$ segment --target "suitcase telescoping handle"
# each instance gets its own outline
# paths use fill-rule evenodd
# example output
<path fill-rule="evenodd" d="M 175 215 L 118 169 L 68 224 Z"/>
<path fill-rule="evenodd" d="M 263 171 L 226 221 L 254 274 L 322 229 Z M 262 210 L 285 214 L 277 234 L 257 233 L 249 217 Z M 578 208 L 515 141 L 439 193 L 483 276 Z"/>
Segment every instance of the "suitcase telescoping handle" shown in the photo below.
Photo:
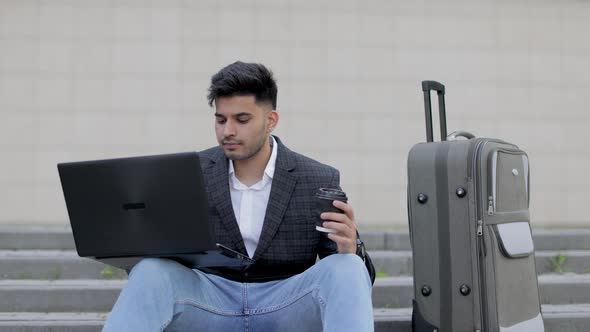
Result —
<path fill-rule="evenodd" d="M 439 82 L 433 81 L 422 81 L 422 89 L 424 93 L 425 112 L 426 120 L 426 130 L 427 142 L 433 142 L 433 130 L 432 117 L 431 102 L 430 91 L 435 90 L 438 96 L 439 111 L 440 131 L 441 137 L 441 141 L 445 141 L 447 137 L 446 115 L 445 106 L 444 93 L 445 95 L 445 86 Z"/>

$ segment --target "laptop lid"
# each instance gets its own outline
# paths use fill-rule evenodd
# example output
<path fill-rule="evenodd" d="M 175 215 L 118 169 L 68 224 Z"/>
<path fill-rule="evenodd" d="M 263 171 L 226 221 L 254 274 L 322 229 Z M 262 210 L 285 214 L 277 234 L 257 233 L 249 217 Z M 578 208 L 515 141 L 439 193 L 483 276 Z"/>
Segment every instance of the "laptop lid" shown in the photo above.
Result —
<path fill-rule="evenodd" d="M 79 256 L 101 258 L 131 256 L 165 256 L 173 254 L 194 253 L 216 249 L 213 230 L 209 220 L 209 209 L 198 154 L 193 152 L 78 162 L 60 163 L 58 169 L 76 246 Z"/>

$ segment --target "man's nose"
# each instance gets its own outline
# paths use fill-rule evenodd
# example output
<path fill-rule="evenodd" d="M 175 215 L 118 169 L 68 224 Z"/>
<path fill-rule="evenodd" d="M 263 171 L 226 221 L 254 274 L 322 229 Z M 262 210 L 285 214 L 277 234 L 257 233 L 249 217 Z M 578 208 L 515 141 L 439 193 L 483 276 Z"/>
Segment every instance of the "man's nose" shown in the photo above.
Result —
<path fill-rule="evenodd" d="M 235 127 L 233 123 L 233 121 L 227 121 L 225 124 L 223 132 L 224 136 L 228 137 L 229 136 L 235 136 Z"/>

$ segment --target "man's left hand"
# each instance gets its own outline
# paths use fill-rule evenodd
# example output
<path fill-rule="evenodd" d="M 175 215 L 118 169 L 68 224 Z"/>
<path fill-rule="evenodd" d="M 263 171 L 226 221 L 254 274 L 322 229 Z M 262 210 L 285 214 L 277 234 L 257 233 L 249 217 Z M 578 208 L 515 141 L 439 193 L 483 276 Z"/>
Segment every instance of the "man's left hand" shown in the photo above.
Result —
<path fill-rule="evenodd" d="M 356 253 L 357 247 L 356 241 L 357 237 L 357 229 L 354 216 L 354 212 L 352 208 L 349 204 L 340 201 L 334 200 L 333 205 L 337 208 L 343 211 L 343 213 L 325 212 L 321 214 L 321 218 L 324 220 L 323 227 L 337 231 L 334 233 L 328 233 L 328 238 L 335 242 L 337 245 L 339 253 Z"/>

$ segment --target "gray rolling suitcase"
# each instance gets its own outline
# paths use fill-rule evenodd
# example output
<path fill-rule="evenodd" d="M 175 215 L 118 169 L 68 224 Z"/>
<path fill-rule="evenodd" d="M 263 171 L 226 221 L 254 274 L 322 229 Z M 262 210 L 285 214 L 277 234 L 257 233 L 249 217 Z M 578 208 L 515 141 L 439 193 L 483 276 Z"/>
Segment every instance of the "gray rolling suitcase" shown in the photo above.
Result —
<path fill-rule="evenodd" d="M 424 80 L 423 85 L 426 112 L 427 142 L 418 144 L 411 149 L 408 159 L 408 201 L 409 223 L 413 255 L 414 295 L 412 324 L 414 332 L 497 332 L 514 332 L 545 331 L 541 314 L 533 244 L 529 220 L 529 163 L 527 154 L 515 145 L 497 139 L 477 138 L 467 132 L 456 132 L 447 137 L 444 101 L 445 87 L 437 82 Z M 439 102 L 441 142 L 433 142 L 430 90 L 437 92 Z"/>

